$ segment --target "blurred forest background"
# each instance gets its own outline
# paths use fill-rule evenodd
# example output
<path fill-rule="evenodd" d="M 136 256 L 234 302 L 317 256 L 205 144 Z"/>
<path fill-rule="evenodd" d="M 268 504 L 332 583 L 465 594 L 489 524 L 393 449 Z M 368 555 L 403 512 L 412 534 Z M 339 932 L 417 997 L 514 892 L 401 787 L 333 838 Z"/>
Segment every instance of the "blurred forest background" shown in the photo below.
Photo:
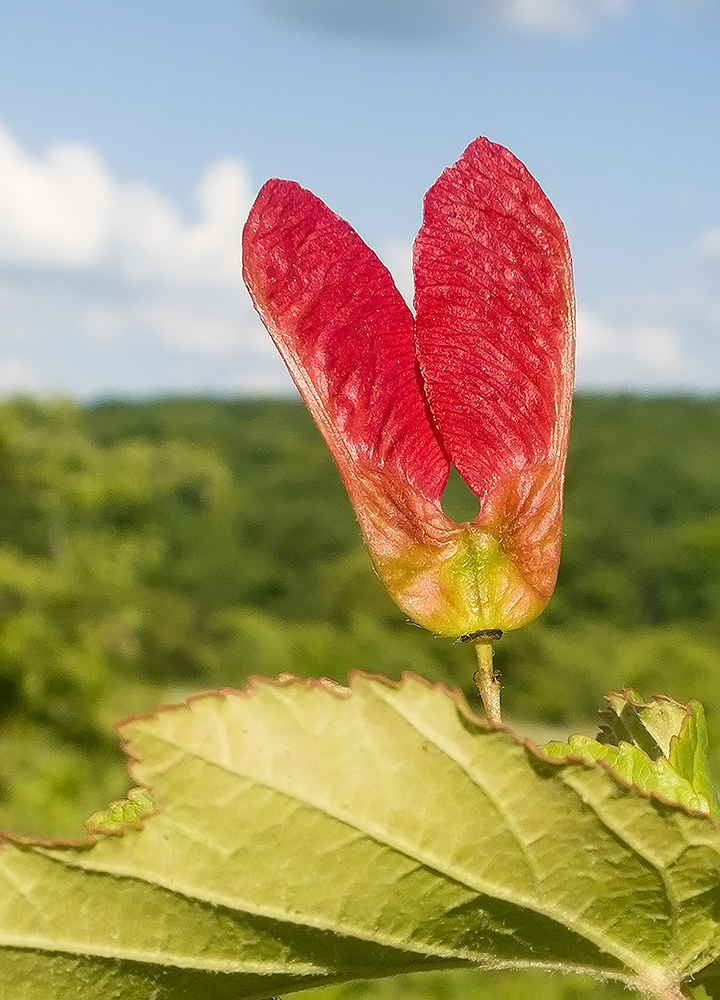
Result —
<path fill-rule="evenodd" d="M 0 830 L 79 837 L 84 818 L 127 790 L 129 782 L 112 727 L 116 719 L 205 689 L 242 685 L 250 674 L 326 675 L 342 682 L 356 668 L 396 677 L 406 668 L 462 688 L 473 703 L 471 650 L 410 625 L 387 596 L 372 569 L 335 467 L 301 403 L 290 400 L 173 399 L 146 402 L 106 402 L 84 407 L 68 402 L 13 401 L 0 404 Z M 575 730 L 592 733 L 603 693 L 626 686 L 706 704 L 718 773 L 720 760 L 720 399 L 581 396 L 576 399 L 567 480 L 564 552 L 556 594 L 543 617 L 497 644 L 507 720 L 540 741 Z M 586 980 L 463 974 L 412 979 L 409 991 L 419 1000 L 441 1000 L 470 992 L 474 997 L 605 998 L 623 995 Z M 397 987 L 383 984 L 326 991 L 322 997 L 392 997 Z M 464 501 L 459 489 L 446 508 L 460 519 Z"/>

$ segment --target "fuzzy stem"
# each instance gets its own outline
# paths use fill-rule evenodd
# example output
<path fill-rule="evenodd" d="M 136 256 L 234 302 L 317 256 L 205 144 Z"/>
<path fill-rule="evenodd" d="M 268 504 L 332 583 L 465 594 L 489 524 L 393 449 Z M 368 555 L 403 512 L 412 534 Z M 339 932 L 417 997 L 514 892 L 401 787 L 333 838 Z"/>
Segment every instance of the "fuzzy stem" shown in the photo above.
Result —
<path fill-rule="evenodd" d="M 474 674 L 474 679 L 482 700 L 487 719 L 492 724 L 498 724 L 502 722 L 501 713 L 500 692 L 501 688 L 499 679 L 493 667 L 493 641 L 483 640 L 474 643 L 477 660 L 477 668 Z"/>

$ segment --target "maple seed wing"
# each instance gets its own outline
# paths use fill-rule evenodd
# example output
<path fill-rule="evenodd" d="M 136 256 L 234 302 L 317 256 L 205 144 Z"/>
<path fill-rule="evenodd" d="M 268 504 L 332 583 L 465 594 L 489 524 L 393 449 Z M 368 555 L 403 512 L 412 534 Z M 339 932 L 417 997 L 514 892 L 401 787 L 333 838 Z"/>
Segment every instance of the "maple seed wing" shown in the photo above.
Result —
<path fill-rule="evenodd" d="M 243 232 L 243 276 L 257 309 L 281 353 L 348 486 L 358 461 L 368 468 L 391 473 L 433 500 L 440 497 L 448 474 L 449 465 L 436 438 L 421 391 L 413 341 L 413 317 L 384 265 L 348 224 L 332 212 L 319 198 L 292 181 L 270 180 L 260 191 Z"/>
<path fill-rule="evenodd" d="M 511 152 L 481 137 L 470 145 L 458 162 L 446 170 L 426 195 L 423 224 L 416 241 L 414 258 L 417 350 L 425 388 L 447 454 L 473 491 L 482 499 L 497 480 L 543 464 L 564 465 L 573 379 L 574 311 L 570 254 L 562 222 L 535 180 Z"/>
<path fill-rule="evenodd" d="M 574 304 L 570 256 L 564 228 L 555 210 L 525 167 L 507 150 L 482 138 L 472 143 L 455 165 L 445 171 L 426 196 L 423 226 L 415 243 L 416 323 L 417 352 L 427 397 L 447 455 L 482 503 L 475 527 L 492 535 L 520 575 L 522 585 L 509 587 L 517 610 L 508 613 L 504 627 L 516 627 L 538 614 L 554 590 L 560 555 L 563 487 L 574 368 Z M 498 579 L 499 592 L 511 585 Z"/>

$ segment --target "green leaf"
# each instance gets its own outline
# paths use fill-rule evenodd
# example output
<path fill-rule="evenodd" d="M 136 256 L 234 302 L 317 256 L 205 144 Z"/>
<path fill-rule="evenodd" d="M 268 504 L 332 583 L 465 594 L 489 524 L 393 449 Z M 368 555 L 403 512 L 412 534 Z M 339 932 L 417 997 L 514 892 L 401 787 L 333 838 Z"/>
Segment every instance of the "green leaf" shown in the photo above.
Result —
<path fill-rule="evenodd" d="M 89 833 L 103 833 L 120 832 L 129 827 L 141 825 L 143 820 L 153 813 L 156 808 L 156 803 L 147 789 L 143 788 L 132 788 L 125 799 L 113 802 L 107 809 L 96 812 L 86 821 L 85 825 Z"/>
<path fill-rule="evenodd" d="M 408 675 L 400 685 L 356 674 L 349 690 L 324 681 L 257 680 L 243 692 L 224 691 L 124 723 L 121 729 L 137 784 L 150 789 L 159 808 L 138 827 L 96 836 L 84 846 L 7 842 L 0 853 L 0 983 L 11 1000 L 192 1000 L 249 1000 L 316 985 L 436 968 L 472 966 L 566 970 L 613 978 L 656 998 L 677 997 L 682 980 L 720 959 L 720 829 L 710 818 L 641 794 L 619 782 L 605 767 L 575 759 L 554 761 L 504 728 L 489 729 L 470 714 L 460 697 Z"/>
<path fill-rule="evenodd" d="M 607 707 L 601 711 L 601 726 L 597 741 L 580 735 L 570 737 L 566 743 L 555 741 L 542 749 L 555 760 L 574 755 L 590 761 L 603 761 L 623 780 L 634 785 L 648 794 L 655 793 L 688 808 L 708 813 L 716 819 L 720 818 L 720 807 L 709 764 L 707 730 L 703 708 L 695 701 L 686 706 L 660 695 L 645 704 L 634 691 L 628 689 L 621 694 L 606 695 Z"/>
<path fill-rule="evenodd" d="M 663 756 L 669 758 L 671 741 L 680 732 L 689 709 L 667 697 L 656 697 L 645 704 L 633 689 L 627 689 L 621 694 L 611 693 L 606 696 L 607 706 L 600 712 L 601 726 L 598 738 L 600 742 L 617 746 L 626 741 L 636 746 L 653 759 Z"/>
<path fill-rule="evenodd" d="M 695 791 L 691 783 L 681 776 L 664 756 L 652 761 L 642 750 L 624 742 L 618 747 L 602 744 L 586 736 L 574 735 L 565 743 L 553 742 L 542 748 L 552 759 L 565 759 L 570 756 L 575 756 L 591 761 L 602 761 L 608 764 L 618 778 L 646 793 L 655 793 L 670 801 L 701 812 L 710 814 L 710 806 L 707 798 Z"/>
<path fill-rule="evenodd" d="M 709 744 L 706 721 L 703 707 L 698 702 L 690 702 L 687 707 L 688 711 L 678 735 L 671 738 L 670 751 L 670 762 L 674 769 L 688 780 L 696 791 L 707 799 L 710 813 L 716 820 L 720 819 L 720 805 L 709 762 Z"/>

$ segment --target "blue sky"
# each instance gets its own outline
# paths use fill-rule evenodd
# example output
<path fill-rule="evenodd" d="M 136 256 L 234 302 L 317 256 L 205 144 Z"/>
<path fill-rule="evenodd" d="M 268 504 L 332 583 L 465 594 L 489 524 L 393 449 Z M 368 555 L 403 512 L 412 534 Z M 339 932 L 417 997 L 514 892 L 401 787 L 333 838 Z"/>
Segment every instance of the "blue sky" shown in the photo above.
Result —
<path fill-rule="evenodd" d="M 515 151 L 541 183 L 565 220 L 574 254 L 579 316 L 578 384 L 583 388 L 716 391 L 720 389 L 720 0 L 203 0 L 126 0 L 116 3 L 4 0 L 0 10 L 0 391 L 62 392 L 84 397 L 173 391 L 268 392 L 288 389 L 287 378 L 239 283 L 237 246 L 240 228 L 255 192 L 268 176 L 290 177 L 309 187 L 349 221 L 391 267 L 403 291 L 410 296 L 409 255 L 425 190 L 477 134 L 484 134 Z"/>

